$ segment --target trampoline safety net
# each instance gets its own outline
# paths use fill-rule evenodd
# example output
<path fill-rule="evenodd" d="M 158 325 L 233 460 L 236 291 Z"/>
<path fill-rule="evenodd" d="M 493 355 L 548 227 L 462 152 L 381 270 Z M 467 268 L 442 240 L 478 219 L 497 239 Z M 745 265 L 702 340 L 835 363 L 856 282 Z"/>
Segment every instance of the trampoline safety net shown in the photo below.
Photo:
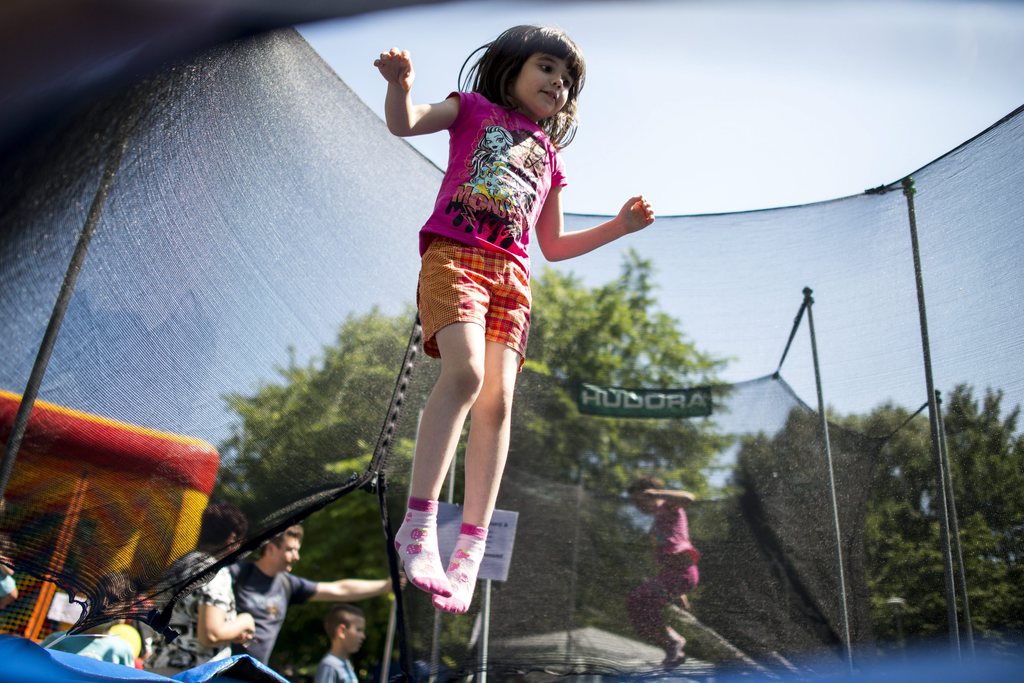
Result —
<path fill-rule="evenodd" d="M 967 571 L 954 577 L 958 595 L 966 583 L 977 642 L 1004 647 L 1020 634 L 1022 456 L 1016 418 L 1024 387 L 1020 276 L 1024 116 L 1018 111 L 913 175 L 913 195 L 896 182 L 862 195 L 791 208 L 721 215 L 664 217 L 649 231 L 557 268 L 536 255 L 534 322 L 526 366 L 517 383 L 509 461 L 497 506 L 516 520 L 506 575 L 479 586 L 469 614 L 439 617 L 424 594 L 405 588 L 392 668 L 444 680 L 486 670 L 500 680 L 663 675 L 665 623 L 685 637 L 687 658 L 673 674 L 707 679 L 727 669 L 778 672 L 896 656 L 908 643 L 946 637 L 949 629 L 940 534 L 943 494 L 934 466 L 908 202 L 914 200 L 934 374 Z M 387 543 L 375 491 L 385 481 L 389 519 L 402 519 L 419 411 L 437 373 L 437 361 L 420 357 L 415 333 L 416 232 L 432 206 L 441 172 L 386 128 L 294 31 L 284 30 L 234 42 L 170 67 L 85 111 L 74 122 L 5 162 L 0 198 L 0 310 L 6 329 L 0 376 L 0 436 L 16 447 L 0 526 L 3 560 L 20 577 L 20 600 L 0 614 L 0 629 L 39 640 L 56 630 L 134 618 L 161 628 L 175 599 L 291 524 L 307 519 L 306 559 L 295 572 L 316 579 L 387 575 Z M 686 511 L 700 579 L 685 596 L 651 594 L 657 568 L 651 515 L 635 506 L 626 489 L 643 475 L 695 494 Z M 236 506 L 248 522 L 242 538 L 196 552 L 203 511 L 214 502 Z M 327 649 L 298 609 L 289 613 L 305 636 L 282 635 L 272 663 L 301 672 Z M 370 638 L 356 662 L 368 672 L 380 662 L 389 607 L 383 599 L 366 602 Z M 671 393 L 698 400 L 700 410 L 680 416 L 665 410 Z M 18 426 L 23 395 L 34 396 L 28 422 Z M 462 470 L 456 466 L 452 502 L 461 502 Z M 821 421 L 817 397 L 819 378 L 829 420 Z M 583 227 L 591 217 L 567 216 L 568 228 Z M 67 303 L 54 329 L 55 302 Z"/>

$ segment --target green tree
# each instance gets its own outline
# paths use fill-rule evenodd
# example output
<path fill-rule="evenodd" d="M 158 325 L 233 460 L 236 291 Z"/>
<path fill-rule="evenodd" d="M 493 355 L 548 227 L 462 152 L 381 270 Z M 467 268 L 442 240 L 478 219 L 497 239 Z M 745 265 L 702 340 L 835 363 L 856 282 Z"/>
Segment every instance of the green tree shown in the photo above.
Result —
<path fill-rule="evenodd" d="M 1024 449 L 1017 428 L 1019 406 L 1002 415 L 1002 392 L 990 390 L 979 401 L 969 386 L 958 386 L 945 398 L 943 407 L 947 446 L 959 524 L 973 627 L 977 638 L 1002 647 L 1024 635 L 1024 598 L 1021 594 L 1024 539 Z M 902 632 L 909 641 L 943 638 L 948 631 L 945 584 L 939 526 L 940 506 L 928 422 L 922 415 L 899 429 L 884 449 L 873 473 L 866 536 L 873 620 L 877 636 L 894 643 L 898 637 L 896 616 L 887 599 L 896 596 L 907 601 L 901 617 Z M 894 430 L 907 420 L 907 411 L 887 405 L 858 420 L 865 429 L 877 433 Z"/>
<path fill-rule="evenodd" d="M 521 415 L 513 424 L 526 424 L 522 432 L 530 436 L 517 443 L 525 453 L 543 452 L 562 456 L 561 460 L 546 458 L 538 466 L 555 470 L 553 474 L 574 470 L 589 490 L 607 492 L 622 491 L 639 469 L 655 471 L 674 484 L 684 482 L 698 494 L 706 493 L 701 473 L 725 442 L 714 438 L 712 425 L 699 422 L 594 418 L 578 415 L 572 391 L 580 381 L 631 388 L 658 388 L 717 385 L 717 374 L 727 362 L 700 351 L 682 332 L 680 322 L 659 309 L 654 289 L 652 263 L 631 250 L 624 257 L 621 276 L 603 285 L 587 289 L 577 276 L 546 268 L 533 284 L 535 314 L 526 367 L 535 373 L 534 383 L 561 388 L 556 392 L 520 392 L 529 395 L 548 395 L 548 402 L 536 412 L 536 420 Z"/>
<path fill-rule="evenodd" d="M 260 520 L 273 511 L 292 503 L 297 492 L 312 492 L 342 483 L 350 473 L 364 471 L 374 448 L 407 343 L 413 312 L 389 318 L 376 310 L 348 319 L 341 325 L 335 344 L 324 348 L 322 357 L 300 367 L 292 357 L 288 365 L 279 369 L 280 382 L 263 384 L 253 395 L 231 394 L 225 399 L 237 418 L 230 437 L 220 445 L 224 460 L 218 483 L 219 493 L 241 506 L 253 520 Z"/>
<path fill-rule="evenodd" d="M 829 430 L 829 449 L 834 475 L 834 498 L 822 429 L 817 412 L 794 400 L 784 423 L 775 431 L 770 430 L 745 438 L 738 454 L 735 475 L 740 513 L 746 522 L 737 529 L 727 528 L 726 535 L 703 539 L 721 572 L 717 583 L 707 585 L 708 607 L 718 607 L 707 619 L 737 640 L 748 654 L 766 657 L 774 650 L 788 657 L 826 656 L 830 652 L 838 655 L 847 623 L 854 645 L 870 640 L 870 613 L 865 598 L 865 563 L 861 529 L 867 504 L 867 482 L 883 441 L 834 424 Z M 838 581 L 837 540 L 841 542 L 847 602 L 845 612 Z M 755 558 L 743 544 L 746 537 L 768 562 Z M 746 587 L 745 595 L 735 596 L 737 584 Z M 758 614 L 758 623 L 751 628 L 750 612 Z M 726 516 L 738 514 L 730 507 L 723 507 Z M 841 530 L 838 540 L 835 525 L 836 516 Z M 727 574 L 733 566 L 743 567 L 737 572 Z"/>
<path fill-rule="evenodd" d="M 653 282 L 653 263 L 631 250 L 625 253 L 620 277 L 600 286 L 587 289 L 578 276 L 546 267 L 533 284 L 535 316 L 529 344 L 529 364 L 570 384 L 580 380 L 632 387 L 665 387 L 711 384 L 726 362 L 699 350 L 682 332 L 680 321 L 659 310 Z"/>

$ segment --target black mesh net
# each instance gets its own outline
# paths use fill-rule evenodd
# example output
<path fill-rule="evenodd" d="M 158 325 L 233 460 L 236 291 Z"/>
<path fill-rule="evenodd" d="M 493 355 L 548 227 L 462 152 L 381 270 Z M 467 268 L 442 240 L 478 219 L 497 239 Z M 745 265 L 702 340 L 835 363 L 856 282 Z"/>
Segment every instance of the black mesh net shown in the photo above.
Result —
<path fill-rule="evenodd" d="M 467 616 L 438 616 L 426 597 L 412 590 L 406 595 L 412 649 L 425 666 L 437 652 L 433 666 L 459 676 L 485 665 L 500 676 L 598 674 L 616 677 L 658 674 L 666 655 L 659 639 L 650 637 L 647 582 L 657 575 L 650 516 L 636 509 L 625 491 L 632 479 L 649 474 L 671 472 L 690 487 L 706 491 L 719 478 L 717 495 L 688 506 L 690 536 L 700 553 L 698 587 L 688 594 L 688 610 L 669 600 L 666 622 L 687 639 L 689 659 L 675 674 L 704 676 L 723 669 L 773 670 L 813 654 L 821 667 L 842 662 L 845 620 L 858 644 L 872 641 L 864 562 L 864 524 L 871 469 L 885 440 L 834 427 L 830 432 L 848 604 L 844 620 L 835 524 L 820 420 L 779 377 L 715 387 L 710 417 L 663 420 L 581 415 L 576 407 L 578 387 L 528 369 L 519 380 L 509 460 L 498 508 L 518 512 L 514 554 L 507 581 L 492 583 L 486 660 L 481 642 L 482 616 L 476 609 Z M 408 470 L 397 456 L 391 464 L 397 474 Z M 394 515 L 404 513 L 404 500 L 395 500 Z M 730 472 L 724 479 L 708 472 Z M 454 490 L 461 491 L 461 472 Z"/>
<path fill-rule="evenodd" d="M 9 341 L 2 371 L 6 410 L 5 441 L 79 235 L 108 165 L 114 176 L 42 385 L 9 488 L 4 529 L 13 536 L 15 564 L 91 599 L 82 626 L 117 615 L 159 612 L 188 577 L 168 587 L 160 579 L 175 559 L 195 545 L 202 510 L 214 494 L 215 479 L 249 518 L 249 544 L 355 486 L 351 474 L 364 475 L 366 465 L 344 471 L 325 469 L 327 464 L 372 453 L 387 412 L 390 390 L 378 394 L 376 378 L 353 357 L 373 357 L 393 387 L 414 319 L 408 307 L 418 261 L 415 245 L 406 239 L 431 203 L 437 170 L 395 140 L 293 31 L 223 46 L 191 63 L 177 65 L 112 101 L 104 102 L 8 171 L 3 189 L 3 302 Z M 276 444 L 274 457 L 261 444 L 233 443 L 232 395 L 248 395 L 338 341 L 337 371 L 345 375 L 344 395 L 321 398 L 334 406 L 299 442 Z M 390 318 L 405 313 L 402 338 L 395 344 L 334 337 L 345 318 Z M 299 207 L 289 199 L 300 194 L 315 200 Z M 394 211 L 379 213 L 383 191 Z"/>
<path fill-rule="evenodd" d="M 2 521 L 9 564 L 27 578 L 18 607 L 0 613 L 2 629 L 40 638 L 59 626 L 49 607 L 57 588 L 87 602 L 78 629 L 131 615 L 158 624 L 179 593 L 280 530 L 388 473 L 391 517 L 401 515 L 418 412 L 437 366 L 408 356 L 418 258 L 414 235 L 432 205 L 440 172 L 386 129 L 294 32 L 285 31 L 223 46 L 130 88 L 7 164 L 0 193 L 0 311 L 8 331 L 0 377 L 0 428 L 7 443 L 66 273 L 90 215 L 98 218 L 11 474 Z M 634 477 L 651 473 L 698 495 L 687 511 L 701 576 L 685 607 L 668 606 L 668 623 L 687 638 L 688 659 L 674 675 L 711 676 L 725 668 L 773 670 L 842 662 L 846 637 L 859 656 L 874 656 L 904 637 L 886 600 L 900 591 L 930 596 L 914 605 L 922 637 L 946 632 L 943 580 L 926 418 L 911 416 L 928 399 L 906 197 L 898 183 L 864 195 L 800 207 L 728 215 L 660 218 L 655 228 L 556 270 L 535 272 L 539 297 L 528 365 L 517 386 L 511 454 L 498 508 L 519 514 L 508 580 L 480 586 L 468 616 L 438 618 L 423 595 L 409 589 L 402 598 L 404 665 L 448 675 L 486 669 L 497 676 L 656 675 L 666 653 L 630 619 L 630 600 L 654 571 L 649 518 L 634 509 L 624 491 Z M 973 397 L 991 389 L 982 412 L 1005 426 L 1006 482 L 1022 475 L 1012 411 L 1024 394 L 1019 271 L 1023 118 L 1017 113 L 913 176 L 936 388 L 953 393 L 966 421 Z M 712 413 L 703 417 L 647 419 L 582 415 L 576 402 L 581 381 L 627 388 L 711 387 Z M 605 302 L 604 284 L 624 269 L 645 294 L 625 303 L 667 327 L 623 328 L 559 290 L 557 277 Z M 243 510 L 249 527 L 242 541 L 192 556 L 205 506 L 225 500 Z M 896 553 L 878 540 L 906 509 L 923 531 L 908 543 L 927 557 L 928 572 L 888 561 Z M 812 287 L 829 441 L 819 417 L 807 315 L 786 347 L 806 287 Z M 679 360 L 636 345 L 678 327 Z M 988 634 L 1020 630 L 1019 617 L 1009 608 L 986 613 Z M 378 537 L 381 576 L 386 548 L 378 519 L 343 534 Z M 974 453 L 967 438 L 951 441 L 951 459 Z M 986 515 L 986 492 L 973 491 L 970 514 Z M 1008 512 L 1006 549 L 1021 554 Z M 396 395 L 395 386 L 416 365 L 415 381 Z M 1012 585 L 1020 570 L 1011 561 L 1000 585 Z M 590 223 L 590 216 L 568 216 L 569 229 Z M 924 465 L 911 468 L 908 453 L 924 453 Z"/>

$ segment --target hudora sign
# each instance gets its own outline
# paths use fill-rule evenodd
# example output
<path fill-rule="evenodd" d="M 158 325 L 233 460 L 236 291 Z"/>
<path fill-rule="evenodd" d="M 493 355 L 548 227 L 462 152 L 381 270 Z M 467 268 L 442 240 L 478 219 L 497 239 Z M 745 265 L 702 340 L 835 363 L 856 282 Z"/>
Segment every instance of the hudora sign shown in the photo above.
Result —
<path fill-rule="evenodd" d="M 683 389 L 629 389 L 614 387 L 605 387 L 582 383 L 577 398 L 578 408 L 582 414 L 622 417 L 671 418 L 708 416 L 712 414 L 712 399 L 710 387 Z"/>

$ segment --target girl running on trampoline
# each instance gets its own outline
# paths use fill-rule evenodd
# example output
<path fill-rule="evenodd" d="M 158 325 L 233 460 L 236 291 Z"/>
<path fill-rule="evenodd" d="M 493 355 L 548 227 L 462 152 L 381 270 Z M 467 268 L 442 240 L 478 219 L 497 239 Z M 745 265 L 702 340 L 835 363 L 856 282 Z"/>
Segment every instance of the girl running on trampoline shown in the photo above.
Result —
<path fill-rule="evenodd" d="M 441 358 L 440 373 L 423 411 L 414 457 L 407 513 L 395 541 L 410 583 L 433 595 L 433 605 L 444 612 L 463 613 L 469 609 L 509 446 L 511 408 L 514 385 L 525 358 L 531 306 L 529 244 L 532 230 L 546 259 L 561 260 L 577 256 L 650 225 L 655 217 L 649 202 L 641 196 L 629 197 L 615 218 L 591 228 L 566 234 L 563 229 L 561 189 L 566 182 L 559 150 L 572 140 L 576 127 L 577 98 L 585 80 L 585 64 L 580 50 L 561 29 L 516 25 L 473 53 L 483 52 L 459 85 L 463 89 L 434 104 L 413 104 L 410 93 L 415 74 L 409 52 L 393 48 L 373 62 L 387 82 L 385 117 L 390 132 L 402 137 L 449 130 L 450 157 L 433 212 L 419 233 L 421 261 L 417 298 L 427 354 Z M 438 550 L 436 535 L 437 500 L 467 415 L 472 419 L 466 452 L 463 521 L 456 546 L 445 571 Z"/>
<path fill-rule="evenodd" d="M 689 611 L 689 602 L 686 594 L 697 587 L 699 580 L 698 562 L 701 556 L 690 539 L 688 518 L 685 509 L 695 500 L 694 495 L 686 491 L 665 489 L 665 481 L 656 477 L 646 476 L 635 479 L 627 489 L 632 502 L 640 511 L 653 516 L 651 532 L 655 539 L 655 562 L 658 572 L 631 592 L 627 604 L 629 615 L 638 634 L 646 640 L 662 647 L 667 652 L 662 666 L 673 668 L 686 661 L 685 649 L 686 639 L 669 625 L 664 609 L 670 605 L 678 605 Z"/>

